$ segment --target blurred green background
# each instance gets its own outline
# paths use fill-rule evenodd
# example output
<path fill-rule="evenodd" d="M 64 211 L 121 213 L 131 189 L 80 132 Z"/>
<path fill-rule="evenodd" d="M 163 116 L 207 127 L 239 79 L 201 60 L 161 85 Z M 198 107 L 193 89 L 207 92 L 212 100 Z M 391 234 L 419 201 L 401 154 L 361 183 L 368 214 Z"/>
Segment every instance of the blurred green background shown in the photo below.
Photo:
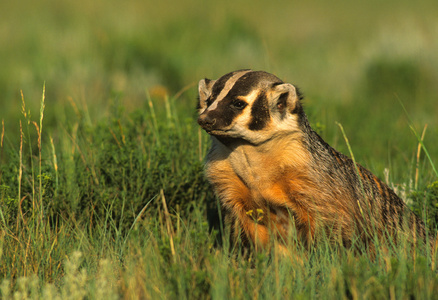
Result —
<path fill-rule="evenodd" d="M 351 155 L 337 122 L 342 124 L 356 160 L 387 182 L 433 230 L 438 224 L 438 188 L 436 166 L 438 159 L 438 1 L 375 0 L 361 1 L 334 0 L 286 1 L 237 0 L 215 1 L 187 0 L 178 1 L 52 0 L 4 0 L 0 5 L 0 181 L 0 296 L 7 299 L 6 291 L 32 289 L 57 287 L 66 295 L 82 292 L 90 299 L 105 299 L 97 291 L 132 298 L 205 299 L 283 297 L 283 293 L 291 298 L 358 298 L 361 293 L 370 298 L 429 298 L 437 293 L 437 275 L 424 259 L 418 260 L 402 247 L 392 254 L 356 260 L 347 252 L 339 256 L 327 246 L 312 254 L 300 254 L 307 263 L 292 266 L 259 255 L 255 260 L 237 262 L 227 252 L 214 249 L 215 235 L 210 233 L 206 219 L 214 221 L 218 206 L 203 173 L 203 160 L 210 140 L 196 123 L 197 82 L 204 77 L 215 79 L 230 71 L 243 68 L 268 71 L 298 86 L 305 95 L 305 109 L 312 125 L 327 142 L 345 154 Z M 427 124 L 424 143 L 430 155 L 430 161 L 422 151 L 418 159 L 418 138 Z M 84 270 L 89 274 L 89 287 L 77 287 Z M 72 267 L 75 255 L 72 250 L 83 252 L 83 260 Z M 41 110 L 44 85 L 45 89 L 45 108 Z"/>
<path fill-rule="evenodd" d="M 17 140 L 21 103 L 20 89 L 23 93 L 27 107 L 37 115 L 44 81 L 46 86 L 45 128 L 56 138 L 58 127 L 73 113 L 70 102 L 87 109 L 91 124 L 106 116 L 114 100 L 128 111 L 146 108 L 146 90 L 154 98 L 160 99 L 166 93 L 181 103 L 180 116 L 195 118 L 196 84 L 202 77 L 216 78 L 232 70 L 246 68 L 266 70 L 300 87 L 306 96 L 306 107 L 312 123 L 329 143 L 348 154 L 343 138 L 335 121 L 343 125 L 357 159 L 382 177 L 384 168 L 390 168 L 400 182 L 412 177 L 412 163 L 415 159 L 417 142 L 409 126 L 409 121 L 400 102 L 405 106 L 411 121 L 419 134 L 428 125 L 425 143 L 435 161 L 438 153 L 438 32 L 438 1 L 320 1 L 205 1 L 195 0 L 173 1 L 119 1 L 109 0 L 85 1 L 24 0 L 2 2 L 0 12 L 0 119 L 4 120 L 6 136 L 13 141 Z"/>

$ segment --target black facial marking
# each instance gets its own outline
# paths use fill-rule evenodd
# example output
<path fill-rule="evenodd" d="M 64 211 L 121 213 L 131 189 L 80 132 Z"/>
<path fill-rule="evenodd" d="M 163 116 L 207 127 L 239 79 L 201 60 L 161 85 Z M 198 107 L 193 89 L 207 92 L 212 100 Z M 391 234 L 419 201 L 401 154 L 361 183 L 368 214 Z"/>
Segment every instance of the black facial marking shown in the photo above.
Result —
<path fill-rule="evenodd" d="M 271 74 L 261 71 L 252 71 L 247 73 L 238 79 L 229 93 L 229 97 L 241 96 L 245 96 L 258 87 L 265 80 L 277 81 L 277 82 L 281 83 L 281 80 Z"/>
<path fill-rule="evenodd" d="M 243 109 L 238 109 L 231 107 L 233 99 L 227 97 L 220 101 L 219 101 L 218 105 L 216 109 L 208 112 L 210 118 L 215 120 L 214 125 L 211 126 L 211 129 L 219 129 L 228 127 L 233 121 L 236 117 L 242 113 Z"/>
<path fill-rule="evenodd" d="M 234 119 L 239 115 L 248 107 L 248 103 L 238 98 L 242 96 L 246 96 L 255 90 L 261 88 L 265 88 L 272 83 L 279 84 L 283 82 L 274 75 L 261 71 L 238 70 L 225 75 L 220 78 L 214 83 L 210 97 L 206 101 L 208 106 L 215 102 L 231 78 L 238 73 L 244 71 L 249 71 L 238 78 L 235 82 L 230 85 L 230 89 L 226 95 L 217 102 L 217 107 L 213 110 L 207 111 L 209 120 L 213 120 L 212 122 L 203 126 L 208 131 L 220 130 L 226 128 L 231 125 Z M 265 128 L 270 118 L 270 114 L 268 104 L 267 97 L 264 93 L 259 95 L 252 105 L 251 110 L 251 119 L 248 125 L 250 130 L 256 131 Z"/>
<path fill-rule="evenodd" d="M 236 99 L 232 101 L 230 105 L 231 107 L 232 108 L 236 110 L 243 110 L 247 105 L 247 103 L 245 101 L 237 99 Z"/>
<path fill-rule="evenodd" d="M 251 114 L 252 118 L 250 123 L 249 125 L 249 129 L 255 131 L 261 130 L 265 127 L 268 122 L 270 115 L 266 96 L 263 92 L 260 96 L 255 100 L 251 109 Z"/>
<path fill-rule="evenodd" d="M 212 88 L 212 92 L 211 96 L 212 102 L 214 101 L 224 88 L 226 84 L 226 83 L 231 77 L 237 73 L 246 70 L 238 70 L 240 71 L 231 72 L 223 76 L 217 80 Z"/>
<path fill-rule="evenodd" d="M 252 75 L 256 72 L 249 72 L 244 75 L 238 79 L 231 90 L 229 91 L 228 96 L 230 97 L 245 96 L 251 92 L 255 87 L 255 81 L 253 77 L 255 77 Z"/>
<path fill-rule="evenodd" d="M 209 96 L 206 100 L 206 104 L 208 108 L 213 102 L 211 95 L 210 98 Z"/>

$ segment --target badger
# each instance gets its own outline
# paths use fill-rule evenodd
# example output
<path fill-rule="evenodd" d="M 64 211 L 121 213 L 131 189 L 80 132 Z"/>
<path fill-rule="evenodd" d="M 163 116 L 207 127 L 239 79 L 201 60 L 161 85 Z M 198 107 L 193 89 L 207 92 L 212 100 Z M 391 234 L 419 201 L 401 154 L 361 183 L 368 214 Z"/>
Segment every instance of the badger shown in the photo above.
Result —
<path fill-rule="evenodd" d="M 346 247 L 373 248 L 376 240 L 385 240 L 397 243 L 404 239 L 415 243 L 428 240 L 425 225 L 388 186 L 369 171 L 327 144 L 311 127 L 302 105 L 303 97 L 298 88 L 265 71 L 239 70 L 227 74 L 216 80 L 203 79 L 199 81 L 198 123 L 211 137 L 211 146 L 205 161 L 206 176 L 221 204 L 233 240 L 258 250 L 275 248 L 286 253 L 294 242 L 307 247 L 315 244 L 323 237 L 333 243 L 338 243 Z"/>

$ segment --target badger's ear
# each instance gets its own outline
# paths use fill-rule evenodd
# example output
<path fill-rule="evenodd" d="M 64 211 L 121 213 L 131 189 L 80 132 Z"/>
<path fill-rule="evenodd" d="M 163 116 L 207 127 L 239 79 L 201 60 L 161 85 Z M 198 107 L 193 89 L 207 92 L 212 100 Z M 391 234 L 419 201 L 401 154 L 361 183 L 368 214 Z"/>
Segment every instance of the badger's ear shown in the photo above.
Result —
<path fill-rule="evenodd" d="M 214 85 L 215 81 L 216 80 L 211 80 L 206 78 L 199 81 L 198 85 L 199 101 L 198 105 L 198 109 L 205 109 L 207 105 L 206 101 L 211 94 L 213 85 Z"/>
<path fill-rule="evenodd" d="M 278 111 L 281 113 L 287 112 L 294 113 L 299 106 L 300 108 L 300 101 L 301 97 L 298 91 L 292 84 L 287 83 L 284 83 L 273 86 L 271 93 L 271 99 L 270 103 L 273 103 Z"/>

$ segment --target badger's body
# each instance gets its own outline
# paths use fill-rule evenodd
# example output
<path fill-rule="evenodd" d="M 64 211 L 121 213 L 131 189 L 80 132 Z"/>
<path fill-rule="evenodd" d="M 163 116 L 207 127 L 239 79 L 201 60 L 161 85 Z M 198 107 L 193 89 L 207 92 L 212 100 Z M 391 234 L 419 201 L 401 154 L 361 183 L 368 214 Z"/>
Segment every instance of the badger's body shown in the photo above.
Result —
<path fill-rule="evenodd" d="M 258 248 L 268 248 L 275 239 L 280 250 L 285 250 L 295 234 L 304 245 L 308 245 L 322 235 L 348 247 L 359 242 L 372 246 L 375 236 L 391 239 L 396 242 L 404 238 L 413 241 L 426 240 L 426 231 L 424 225 L 391 189 L 370 172 L 328 145 L 310 126 L 302 107 L 300 94 L 296 88 L 273 75 L 262 71 L 241 70 L 229 73 L 214 81 L 206 79 L 199 82 L 199 113 L 198 124 L 212 136 L 212 146 L 206 158 L 206 175 L 223 207 L 234 238 L 240 237 L 243 243 L 249 243 Z"/>

